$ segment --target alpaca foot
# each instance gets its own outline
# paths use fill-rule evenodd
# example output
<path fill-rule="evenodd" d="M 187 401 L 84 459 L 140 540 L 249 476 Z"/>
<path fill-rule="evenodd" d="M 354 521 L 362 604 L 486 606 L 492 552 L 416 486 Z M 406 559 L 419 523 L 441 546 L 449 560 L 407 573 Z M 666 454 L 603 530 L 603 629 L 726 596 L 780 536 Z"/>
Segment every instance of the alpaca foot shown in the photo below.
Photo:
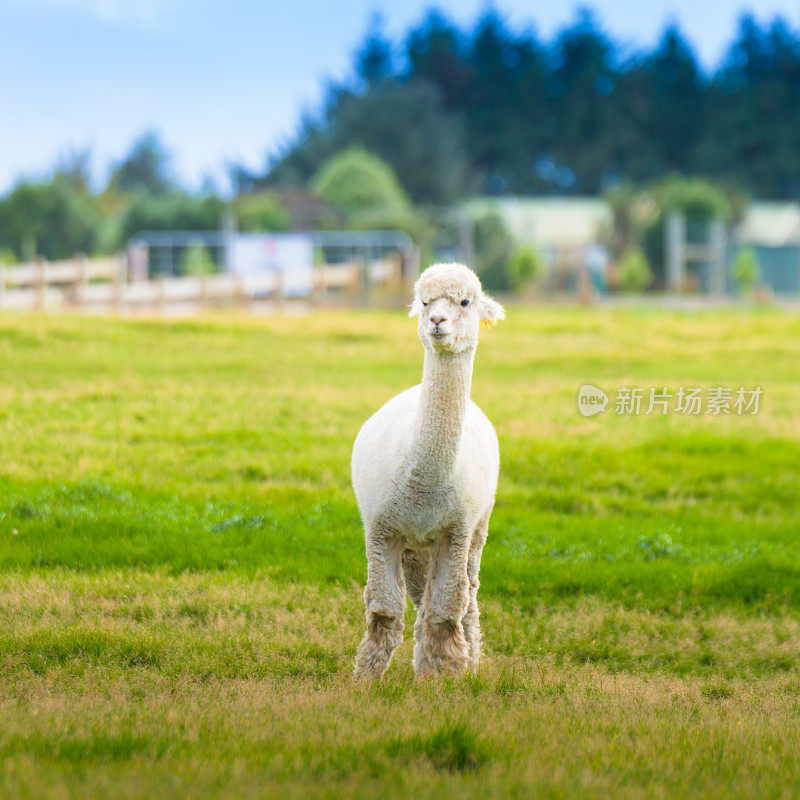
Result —
<path fill-rule="evenodd" d="M 474 674 L 478 669 L 482 656 L 483 655 L 480 640 L 476 643 L 472 642 L 468 642 L 468 668 L 470 672 Z"/>
<path fill-rule="evenodd" d="M 477 669 L 482 656 L 482 636 L 479 628 L 473 624 L 469 624 L 465 617 L 464 624 L 465 639 L 468 645 L 468 658 L 470 671 L 474 673 Z"/>
<path fill-rule="evenodd" d="M 415 642 L 412 661 L 415 677 L 419 679 L 423 679 L 432 675 L 435 671 L 433 666 L 425 651 L 424 643 L 418 639 Z"/>
<path fill-rule="evenodd" d="M 354 675 L 359 678 L 367 680 L 373 680 L 380 679 L 387 669 L 393 653 L 402 641 L 403 632 L 402 617 L 398 617 L 371 612 L 369 616 L 368 628 L 358 650 L 355 662 Z"/>
<path fill-rule="evenodd" d="M 478 645 L 477 649 L 473 649 L 470 654 L 469 663 L 469 670 L 473 673 L 477 672 L 482 656 L 482 651 L 480 645 Z"/>
<path fill-rule="evenodd" d="M 424 635 L 415 648 L 414 666 L 417 677 L 423 678 L 434 673 L 458 675 L 464 673 L 470 664 L 470 651 L 460 623 L 445 620 L 437 623 L 424 622 Z"/>

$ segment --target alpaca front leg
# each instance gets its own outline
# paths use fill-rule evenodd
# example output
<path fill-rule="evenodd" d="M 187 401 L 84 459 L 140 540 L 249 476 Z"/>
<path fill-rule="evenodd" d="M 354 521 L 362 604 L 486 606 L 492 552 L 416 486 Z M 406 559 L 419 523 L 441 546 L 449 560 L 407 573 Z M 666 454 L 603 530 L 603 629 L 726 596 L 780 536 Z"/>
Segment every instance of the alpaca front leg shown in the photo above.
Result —
<path fill-rule="evenodd" d="M 415 627 L 414 669 L 418 677 L 424 677 L 435 672 L 458 674 L 465 670 L 469 662 L 469 645 L 465 638 L 462 620 L 466 611 L 469 598 L 467 571 L 467 564 L 470 536 L 459 533 L 446 536 L 433 548 L 426 591 Z"/>
<path fill-rule="evenodd" d="M 474 671 L 478 666 L 482 653 L 482 639 L 479 620 L 479 611 L 477 603 L 477 594 L 479 586 L 479 573 L 482 550 L 486 540 L 489 520 L 488 515 L 475 529 L 469 551 L 467 563 L 467 575 L 469 583 L 469 598 L 466 612 L 462 620 L 465 638 L 469 647 L 469 668 Z"/>
<path fill-rule="evenodd" d="M 393 653 L 402 641 L 405 603 L 405 591 L 401 568 L 401 547 L 390 537 L 379 535 L 367 535 L 368 578 L 364 593 L 367 629 L 358 649 L 354 672 L 357 677 L 368 679 L 380 679 L 387 669 Z"/>

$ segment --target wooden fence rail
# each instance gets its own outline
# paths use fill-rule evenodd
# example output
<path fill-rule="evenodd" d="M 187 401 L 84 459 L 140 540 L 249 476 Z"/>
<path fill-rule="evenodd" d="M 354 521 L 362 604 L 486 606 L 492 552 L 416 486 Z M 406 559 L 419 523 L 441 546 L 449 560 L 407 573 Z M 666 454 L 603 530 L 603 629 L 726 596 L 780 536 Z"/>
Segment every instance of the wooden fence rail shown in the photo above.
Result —
<path fill-rule="evenodd" d="M 116 256 L 101 259 L 90 259 L 83 257 L 57 262 L 36 261 L 20 265 L 0 267 L 0 309 L 29 310 L 73 308 L 92 311 L 115 310 L 166 310 L 175 306 L 214 307 L 236 305 L 244 306 L 267 299 L 278 305 L 295 299 L 284 295 L 282 273 L 274 272 L 244 276 L 232 273 L 223 273 L 200 276 L 158 277 L 150 280 L 129 282 L 125 256 Z M 369 264 L 362 262 L 316 266 L 313 273 L 313 289 L 310 296 L 298 298 L 313 304 L 324 304 L 332 291 L 354 296 L 362 290 L 367 272 L 371 282 L 380 283 L 393 280 L 396 270 L 392 261 L 376 261 Z"/>

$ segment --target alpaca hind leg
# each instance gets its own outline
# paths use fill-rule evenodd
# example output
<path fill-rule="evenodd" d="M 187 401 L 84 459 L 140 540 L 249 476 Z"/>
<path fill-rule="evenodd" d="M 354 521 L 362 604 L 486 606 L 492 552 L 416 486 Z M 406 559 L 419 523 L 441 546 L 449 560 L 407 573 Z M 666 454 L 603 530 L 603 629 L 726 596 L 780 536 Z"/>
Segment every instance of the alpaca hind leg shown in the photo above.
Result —
<path fill-rule="evenodd" d="M 414 668 L 417 676 L 422 677 L 437 672 L 459 674 L 467 668 L 469 661 L 469 646 L 464 636 L 462 620 L 467 608 L 468 598 L 467 561 L 470 537 L 468 533 L 458 531 L 447 535 L 433 547 L 426 590 L 415 628 Z"/>
<path fill-rule="evenodd" d="M 417 613 L 414 629 L 414 635 L 415 647 L 413 661 L 417 672 L 419 664 L 425 661 L 424 649 L 421 643 L 423 635 L 422 631 L 423 605 L 428 578 L 430 563 L 430 553 L 428 549 L 418 550 L 407 549 L 403 553 L 402 562 L 407 592 L 411 598 Z M 425 666 L 425 672 L 432 671 Z"/>
<path fill-rule="evenodd" d="M 405 590 L 401 567 L 401 547 L 389 537 L 367 535 L 368 578 L 364 593 L 367 629 L 359 646 L 355 662 L 354 675 L 366 679 L 380 679 L 387 669 L 393 653 L 402 641 L 405 604 Z"/>
<path fill-rule="evenodd" d="M 416 609 L 420 609 L 426 587 L 430 557 L 429 551 L 425 549 L 418 550 L 408 549 L 402 553 L 402 564 L 405 581 L 406 589 Z"/>

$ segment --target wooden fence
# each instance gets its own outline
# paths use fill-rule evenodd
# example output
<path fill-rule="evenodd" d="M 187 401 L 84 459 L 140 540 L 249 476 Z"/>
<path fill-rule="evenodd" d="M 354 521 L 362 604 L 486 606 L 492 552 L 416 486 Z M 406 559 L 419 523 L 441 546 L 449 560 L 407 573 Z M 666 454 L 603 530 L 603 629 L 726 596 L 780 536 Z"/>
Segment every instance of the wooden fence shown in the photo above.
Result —
<path fill-rule="evenodd" d="M 322 305 L 340 298 L 354 302 L 363 302 L 368 284 L 388 284 L 399 277 L 399 267 L 391 260 L 316 266 L 313 273 L 313 289 L 310 296 L 295 298 L 285 296 L 282 274 L 277 272 L 243 276 L 231 273 L 178 277 L 159 277 L 149 280 L 128 282 L 125 256 L 115 256 L 101 259 L 78 258 L 57 262 L 35 261 L 30 263 L 0 268 L 0 309 L 27 310 L 52 310 L 73 308 L 88 311 L 121 311 L 129 312 L 154 310 L 164 312 L 183 307 L 194 309 L 237 306 L 247 307 L 266 301 L 277 307 L 298 301 L 313 305 Z"/>

